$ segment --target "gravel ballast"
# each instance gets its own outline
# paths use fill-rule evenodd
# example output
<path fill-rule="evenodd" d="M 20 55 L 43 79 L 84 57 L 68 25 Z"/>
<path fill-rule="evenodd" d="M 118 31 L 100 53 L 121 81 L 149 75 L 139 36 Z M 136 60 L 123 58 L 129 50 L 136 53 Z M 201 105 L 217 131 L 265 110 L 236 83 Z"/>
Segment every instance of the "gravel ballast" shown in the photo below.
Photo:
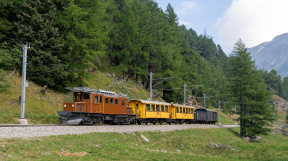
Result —
<path fill-rule="evenodd" d="M 128 133 L 133 132 L 159 131 L 163 132 L 170 131 L 187 129 L 200 128 L 212 128 L 231 127 L 235 127 L 239 125 L 214 125 L 192 124 L 188 124 L 186 125 L 115 125 L 107 126 L 109 125 L 99 126 L 44 126 L 10 127 L 0 127 L 0 138 L 17 138 L 38 137 L 56 135 L 79 134 L 81 134 L 99 132 L 103 133 L 110 132 Z"/>

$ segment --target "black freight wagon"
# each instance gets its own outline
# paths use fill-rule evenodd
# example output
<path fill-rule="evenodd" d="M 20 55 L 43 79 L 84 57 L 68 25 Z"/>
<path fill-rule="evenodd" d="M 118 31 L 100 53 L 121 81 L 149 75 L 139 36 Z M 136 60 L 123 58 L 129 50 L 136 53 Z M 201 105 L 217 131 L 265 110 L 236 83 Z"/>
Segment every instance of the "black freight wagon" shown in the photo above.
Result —
<path fill-rule="evenodd" d="M 210 124 L 213 123 L 215 124 L 218 120 L 217 116 L 217 112 L 213 112 L 212 110 L 201 108 L 194 110 L 194 122 L 197 123 L 204 124 L 202 123 L 208 124 L 206 123 Z"/>

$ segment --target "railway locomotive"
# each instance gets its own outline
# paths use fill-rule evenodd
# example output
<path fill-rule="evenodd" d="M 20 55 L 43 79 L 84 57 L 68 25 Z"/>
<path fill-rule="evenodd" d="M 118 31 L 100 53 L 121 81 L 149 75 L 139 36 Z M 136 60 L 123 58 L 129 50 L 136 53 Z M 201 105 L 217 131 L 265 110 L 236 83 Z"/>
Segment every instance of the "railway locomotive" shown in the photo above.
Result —
<path fill-rule="evenodd" d="M 90 125 L 99 123 L 110 124 L 140 124 L 144 123 L 147 124 L 149 123 L 154 124 L 159 123 L 160 125 L 165 122 L 169 124 L 173 123 L 175 124 L 180 123 L 178 124 L 187 123 L 185 124 L 198 123 L 197 118 L 199 119 L 199 123 L 213 123 L 217 122 L 217 112 L 215 117 L 210 118 L 211 110 L 205 110 L 207 109 L 199 110 L 191 106 L 182 105 L 178 104 L 161 102 L 154 101 L 138 100 L 133 100 L 127 101 L 128 96 L 121 94 L 116 94 L 115 92 L 97 89 L 92 89 L 85 87 L 74 87 L 72 88 L 65 88 L 73 92 L 73 102 L 63 102 L 62 106 L 63 110 L 58 112 L 59 116 L 59 121 L 63 123 L 63 124 L 76 125 L 82 124 L 86 125 Z M 204 117 L 205 111 L 207 112 Z M 212 110 L 212 114 L 214 117 L 213 112 Z M 206 120 L 204 120 L 206 116 Z"/>

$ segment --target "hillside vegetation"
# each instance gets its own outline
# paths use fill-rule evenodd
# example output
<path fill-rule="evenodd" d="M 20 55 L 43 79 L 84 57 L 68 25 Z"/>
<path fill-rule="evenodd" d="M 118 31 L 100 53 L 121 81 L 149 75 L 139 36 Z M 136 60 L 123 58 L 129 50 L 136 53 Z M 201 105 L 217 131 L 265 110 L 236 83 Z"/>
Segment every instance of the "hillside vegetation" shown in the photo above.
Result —
<path fill-rule="evenodd" d="M 58 124 L 58 117 L 57 110 L 62 110 L 62 102 L 67 101 L 72 101 L 72 95 L 70 92 L 66 93 L 55 92 L 49 89 L 48 89 L 43 96 L 39 91 L 43 88 L 36 85 L 31 82 L 28 82 L 29 85 L 26 89 L 26 100 L 25 117 L 28 121 L 29 124 Z M 131 99 L 143 99 L 147 100 L 149 97 L 149 92 L 142 87 L 141 83 L 132 80 L 124 81 L 116 77 L 111 78 L 111 74 L 103 73 L 99 71 L 91 73 L 91 75 L 84 80 L 89 86 L 87 87 L 94 89 L 99 89 L 115 91 L 117 93 L 122 93 L 126 94 Z M 11 77 L 7 79 L 11 83 L 11 87 L 5 92 L 0 94 L 1 101 L 0 108 L 1 111 L 0 124 L 17 124 L 20 117 L 21 106 L 19 103 L 19 97 L 21 94 L 21 85 L 22 87 L 21 76 L 17 73 Z M 234 123 L 233 119 L 235 117 L 228 114 L 221 112 L 221 124 L 232 124 Z M 160 97 L 155 99 L 159 101 L 163 101 Z M 218 112 L 218 109 L 214 109 L 214 110 Z"/>

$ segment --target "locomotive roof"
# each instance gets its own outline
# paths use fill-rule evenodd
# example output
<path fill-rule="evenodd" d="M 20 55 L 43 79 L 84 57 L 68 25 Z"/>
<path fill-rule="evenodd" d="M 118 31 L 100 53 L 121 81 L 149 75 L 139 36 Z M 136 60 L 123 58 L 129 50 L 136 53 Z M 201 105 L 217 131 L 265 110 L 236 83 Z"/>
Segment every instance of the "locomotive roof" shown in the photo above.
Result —
<path fill-rule="evenodd" d="M 66 87 L 65 89 L 69 90 L 73 92 L 81 92 L 88 93 L 99 94 L 112 96 L 117 97 L 126 97 L 127 99 L 127 95 L 121 94 L 116 94 L 115 92 L 111 91 L 104 90 L 98 89 L 91 89 L 87 87 Z"/>

